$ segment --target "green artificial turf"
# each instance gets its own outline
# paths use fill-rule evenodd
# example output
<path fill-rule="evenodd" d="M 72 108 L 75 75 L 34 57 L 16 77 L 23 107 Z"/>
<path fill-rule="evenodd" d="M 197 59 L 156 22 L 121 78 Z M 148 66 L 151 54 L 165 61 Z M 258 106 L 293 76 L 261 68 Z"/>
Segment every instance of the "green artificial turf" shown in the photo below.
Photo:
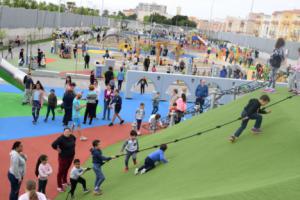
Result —
<path fill-rule="evenodd" d="M 103 170 L 106 177 L 103 187 L 103 196 L 96 198 L 90 194 L 84 195 L 80 186 L 76 189 L 76 199 L 85 200 L 96 199 L 119 200 L 198 200 L 291 200 L 300 199 L 300 176 L 299 172 L 300 164 L 300 150 L 299 146 L 300 140 L 300 125 L 299 121 L 300 105 L 299 96 L 272 107 L 272 113 L 263 117 L 263 134 L 255 136 L 249 131 L 255 122 L 250 122 L 247 129 L 235 144 L 228 143 L 228 137 L 239 127 L 240 121 L 203 135 L 170 145 L 166 153 L 169 163 L 165 165 L 162 164 L 148 174 L 133 176 L 134 167 L 130 162 L 130 170 L 127 174 L 123 172 L 124 158 L 113 160 L 103 166 Z M 186 136 L 205 129 L 236 119 L 240 114 L 244 106 L 250 98 L 260 96 L 262 92 L 255 92 L 227 105 L 208 112 L 157 134 L 142 137 L 139 141 L 141 149 Z M 104 150 L 104 155 L 118 155 L 122 145 L 120 142 Z M 272 103 L 288 96 L 288 93 L 282 89 L 278 92 L 270 95 Z M 85 174 L 89 188 L 93 190 L 94 174 L 92 170 Z M 145 157 L 150 151 L 138 154 L 139 165 L 143 163 Z M 66 200 L 66 194 L 60 194 L 56 200 Z M 91 166 L 90 159 L 85 166 Z M 88 151 L 88 145 L 84 151 Z"/>
<path fill-rule="evenodd" d="M 31 105 L 22 105 L 23 94 L 7 93 L 0 93 L 1 100 L 0 103 L 0 118 L 7 117 L 26 116 L 30 116 L 32 115 L 31 110 Z M 45 116 L 47 111 L 47 105 L 44 105 L 41 110 L 40 113 L 41 116 Z M 62 112 L 58 112 L 59 108 L 56 109 L 56 113 L 59 117 L 60 116 L 64 113 Z M 102 107 L 98 106 L 97 113 L 100 113 L 102 109 L 100 108 Z M 81 115 L 83 115 L 85 110 L 86 109 L 82 109 L 81 111 Z M 82 104 L 86 103 L 82 100 Z"/>

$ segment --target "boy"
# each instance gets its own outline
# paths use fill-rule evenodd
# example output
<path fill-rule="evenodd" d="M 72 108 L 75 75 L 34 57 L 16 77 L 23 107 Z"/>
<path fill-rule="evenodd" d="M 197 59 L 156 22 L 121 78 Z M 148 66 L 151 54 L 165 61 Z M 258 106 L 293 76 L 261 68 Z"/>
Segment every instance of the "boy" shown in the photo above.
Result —
<path fill-rule="evenodd" d="M 112 106 L 114 103 L 115 110 L 114 117 L 113 115 L 112 121 L 109 125 L 109 126 L 113 126 L 114 124 L 115 119 L 118 118 L 120 121 L 121 126 L 124 122 L 124 121 L 119 114 L 122 108 L 122 99 L 120 95 L 119 96 L 119 91 L 117 90 L 115 90 L 113 99 L 110 104 L 111 109 L 114 106 Z"/>
<path fill-rule="evenodd" d="M 159 108 L 159 100 L 160 94 L 161 93 L 157 92 L 152 100 L 153 110 L 152 109 L 152 114 L 156 114 L 158 112 Z"/>
<path fill-rule="evenodd" d="M 161 115 L 159 114 L 155 114 L 151 115 L 151 116 L 149 120 L 149 128 L 152 133 L 154 133 L 160 128 L 164 128 L 164 127 L 160 119 L 161 119 Z"/>
<path fill-rule="evenodd" d="M 138 81 L 137 85 L 141 84 L 140 85 L 140 93 L 143 94 L 145 93 L 145 86 L 149 87 L 148 86 L 148 85 L 146 77 L 144 77 Z"/>
<path fill-rule="evenodd" d="M 85 193 L 88 193 L 89 191 L 86 186 L 86 181 L 85 179 L 81 177 L 84 173 L 90 170 L 92 168 L 82 168 L 80 165 L 80 161 L 79 159 L 75 159 L 73 163 L 74 165 L 74 166 L 71 171 L 70 175 L 71 191 L 70 189 L 71 198 L 74 199 L 74 193 L 76 189 L 78 183 L 80 183 L 82 185 L 84 194 Z"/>
<path fill-rule="evenodd" d="M 82 135 L 81 128 L 80 114 L 80 110 L 85 107 L 87 106 L 85 105 L 80 105 L 80 100 L 82 96 L 81 92 L 80 94 L 79 92 L 74 99 L 73 101 L 72 110 L 72 115 L 73 121 L 72 130 L 73 132 L 76 126 L 77 128 L 78 134 L 80 138 L 81 141 L 85 141 L 88 139 Z"/>
<path fill-rule="evenodd" d="M 140 106 L 136 111 L 135 115 L 137 127 L 137 134 L 139 135 L 141 134 L 140 131 L 141 126 L 142 122 L 143 118 L 144 120 L 145 112 L 144 107 L 144 103 L 141 103 Z"/>
<path fill-rule="evenodd" d="M 51 111 L 53 116 L 52 117 L 52 121 L 56 120 L 55 119 L 55 109 L 57 105 L 57 98 L 55 92 L 55 91 L 56 90 L 52 89 L 51 88 L 50 93 L 48 97 L 48 101 L 47 112 L 46 117 L 44 121 L 47 122 L 50 112 Z"/>
<path fill-rule="evenodd" d="M 121 152 L 122 153 L 123 153 L 125 149 L 126 151 L 125 164 L 125 168 L 124 172 L 128 172 L 128 162 L 131 156 L 132 156 L 133 162 L 135 166 L 137 163 L 136 157 L 137 153 L 139 150 L 139 146 L 137 138 L 137 132 L 133 130 L 130 133 L 130 138 L 124 143 L 122 147 Z"/>
<path fill-rule="evenodd" d="M 155 162 L 161 162 L 165 164 L 168 162 L 165 158 L 164 154 L 167 149 L 167 145 L 165 144 L 161 144 L 159 149 L 152 153 L 148 155 L 146 159 L 144 165 L 139 168 L 136 168 L 135 173 L 135 175 L 138 175 L 139 171 L 142 175 L 143 174 L 155 168 Z"/>
<path fill-rule="evenodd" d="M 229 140 L 232 142 L 235 142 L 236 140 L 241 134 L 246 127 L 250 119 L 255 120 L 256 120 L 254 128 L 251 129 L 253 133 L 257 134 L 258 133 L 262 132 L 260 128 L 261 126 L 262 120 L 262 116 L 259 114 L 266 114 L 272 112 L 270 111 L 266 111 L 265 109 L 261 109 L 261 106 L 266 106 L 270 101 L 270 99 L 268 95 L 263 95 L 258 99 L 250 99 L 249 103 L 247 105 L 244 109 L 241 115 L 242 121 L 241 127 L 236 131 L 234 135 L 230 136 Z"/>
<path fill-rule="evenodd" d="M 101 189 L 100 188 L 101 184 L 104 182 L 105 178 L 104 176 L 101 168 L 104 163 L 114 158 L 112 157 L 106 157 L 102 155 L 102 152 L 100 148 L 100 140 L 94 140 L 92 143 L 93 147 L 90 151 L 92 156 L 93 169 L 95 173 L 96 177 L 94 188 L 94 195 L 101 195 L 102 193 Z"/>

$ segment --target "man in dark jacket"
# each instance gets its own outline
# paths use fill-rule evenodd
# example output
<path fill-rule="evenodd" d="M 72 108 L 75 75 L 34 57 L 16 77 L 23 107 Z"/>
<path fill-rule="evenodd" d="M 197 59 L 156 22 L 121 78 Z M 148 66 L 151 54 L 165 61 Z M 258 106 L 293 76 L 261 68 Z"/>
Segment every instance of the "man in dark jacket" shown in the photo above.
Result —
<path fill-rule="evenodd" d="M 265 109 L 261 109 L 261 106 L 263 106 L 267 105 L 270 101 L 270 99 L 268 95 L 263 95 L 258 99 L 250 99 L 250 100 L 247 105 L 244 109 L 241 115 L 242 123 L 240 128 L 236 131 L 234 135 L 230 136 L 229 140 L 232 142 L 234 142 L 241 134 L 247 126 L 248 123 L 250 119 L 255 120 L 256 120 L 254 127 L 254 128 L 251 129 L 253 133 L 260 133 L 261 131 L 260 126 L 261 128 L 262 119 L 262 115 L 259 114 L 266 114 L 272 112 L 270 111 L 266 111 Z"/>
<path fill-rule="evenodd" d="M 108 71 L 106 71 L 104 75 L 105 77 L 105 85 L 107 86 L 114 77 L 113 70 L 114 69 L 110 66 Z"/>
<path fill-rule="evenodd" d="M 57 105 L 57 98 L 55 92 L 55 91 L 56 90 L 52 89 L 51 88 L 50 93 L 48 97 L 48 103 L 46 117 L 44 121 L 47 122 L 50 112 L 51 110 L 52 114 L 52 119 L 54 122 L 55 118 L 55 109 Z"/>
<path fill-rule="evenodd" d="M 205 102 L 205 99 L 208 95 L 208 87 L 205 83 L 205 80 L 200 80 L 200 83 L 196 89 L 195 93 L 196 99 L 196 105 L 199 105 L 200 107 L 200 113 L 203 113 L 203 106 Z"/>
<path fill-rule="evenodd" d="M 92 144 L 94 146 L 90 150 L 92 157 L 93 169 L 95 173 L 96 177 L 96 179 L 94 187 L 94 194 L 97 195 L 101 195 L 102 193 L 100 188 L 105 179 L 105 177 L 103 173 L 101 168 L 104 163 L 114 158 L 112 157 L 106 157 L 102 155 L 102 152 L 100 148 L 100 140 L 94 140 Z"/>
<path fill-rule="evenodd" d="M 144 64 L 144 70 L 147 71 L 149 70 L 150 62 L 150 58 L 148 55 L 146 59 L 145 57 Z"/>
<path fill-rule="evenodd" d="M 63 97 L 63 108 L 64 106 L 65 113 L 63 117 L 63 122 L 64 126 L 67 126 L 69 121 L 72 121 L 72 111 L 73 101 L 76 95 L 75 94 L 73 90 L 73 88 L 69 88 L 71 89 L 68 89 L 65 93 Z"/>
<path fill-rule="evenodd" d="M 84 61 L 85 61 L 84 67 L 85 69 L 89 69 L 90 55 L 88 53 L 87 51 L 84 57 Z"/>

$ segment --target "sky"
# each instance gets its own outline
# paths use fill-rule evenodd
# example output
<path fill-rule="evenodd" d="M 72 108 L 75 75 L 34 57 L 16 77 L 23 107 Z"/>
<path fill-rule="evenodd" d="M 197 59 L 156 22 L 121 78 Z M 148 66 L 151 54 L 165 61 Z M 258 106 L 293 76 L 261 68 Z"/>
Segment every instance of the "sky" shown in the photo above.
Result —
<path fill-rule="evenodd" d="M 183 15 L 194 16 L 200 19 L 210 19 L 211 9 L 213 4 L 212 15 L 212 19 L 223 19 L 227 16 L 246 17 L 251 10 L 252 1 L 254 1 L 253 6 L 253 12 L 263 12 L 267 14 L 272 14 L 272 12 L 280 10 L 295 9 L 300 9 L 300 0 L 39 0 L 43 1 L 56 3 L 60 1 L 63 2 L 71 1 L 76 2 L 77 5 L 81 5 L 90 7 L 100 9 L 103 1 L 104 3 L 104 9 L 107 9 L 111 11 L 116 11 L 125 9 L 134 8 L 138 5 L 139 2 L 148 3 L 153 3 L 162 4 L 167 6 L 167 12 L 172 15 L 176 15 L 176 8 L 179 6 Z"/>

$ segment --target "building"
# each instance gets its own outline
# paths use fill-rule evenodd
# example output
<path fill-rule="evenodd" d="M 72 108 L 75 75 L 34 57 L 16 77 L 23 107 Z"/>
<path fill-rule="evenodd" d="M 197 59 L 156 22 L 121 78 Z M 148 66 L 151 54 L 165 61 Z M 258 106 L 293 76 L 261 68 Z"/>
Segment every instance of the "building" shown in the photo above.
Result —
<path fill-rule="evenodd" d="M 226 18 L 224 27 L 224 31 L 227 32 L 244 33 L 245 31 L 246 24 L 246 20 L 238 17 L 232 17 L 230 16 Z"/>
<path fill-rule="evenodd" d="M 264 19 L 266 15 L 263 13 L 249 13 L 249 14 L 246 21 L 245 28 L 243 32 L 246 34 L 255 36 L 259 36 L 261 27 Z"/>
<path fill-rule="evenodd" d="M 176 15 L 181 15 L 182 8 L 179 6 L 177 7 L 176 8 Z"/>
<path fill-rule="evenodd" d="M 259 36 L 265 38 L 270 38 L 270 34 L 268 33 L 270 33 L 271 23 L 271 15 L 265 15 L 262 19 L 261 25 L 260 27 Z"/>
<path fill-rule="evenodd" d="M 277 38 L 282 37 L 286 39 L 286 40 L 295 41 L 300 41 L 300 9 L 296 10 L 292 10 L 278 11 L 273 13 L 272 15 L 270 28 L 269 35 L 272 38 Z"/>
<path fill-rule="evenodd" d="M 135 10 L 136 10 L 137 18 L 139 21 L 143 21 L 145 16 L 150 16 L 152 14 L 157 13 L 161 15 L 168 16 L 167 13 L 167 6 L 163 5 L 161 5 L 154 3 L 148 4 L 150 3 L 139 3 Z"/>
<path fill-rule="evenodd" d="M 126 10 L 127 9 L 123 10 L 123 12 L 125 16 L 130 16 L 136 14 L 136 10 L 134 9 L 128 9 Z"/>

